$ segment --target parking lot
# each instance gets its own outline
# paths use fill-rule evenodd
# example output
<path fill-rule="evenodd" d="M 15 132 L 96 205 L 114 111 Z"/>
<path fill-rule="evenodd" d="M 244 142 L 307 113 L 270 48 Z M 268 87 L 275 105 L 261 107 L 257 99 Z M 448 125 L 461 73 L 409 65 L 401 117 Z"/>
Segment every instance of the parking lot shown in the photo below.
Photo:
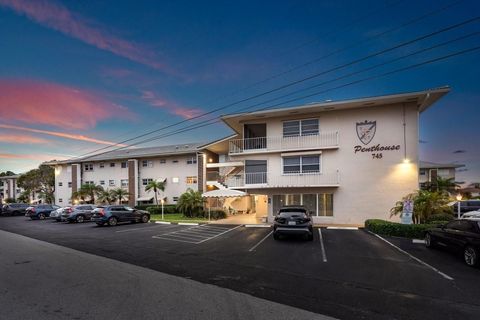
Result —
<path fill-rule="evenodd" d="M 199 226 L 155 224 L 125 224 L 114 227 L 98 227 L 93 223 L 68 224 L 45 221 L 31 221 L 21 217 L 0 218 L 0 229 L 75 249 L 195 280 L 228 288 L 266 299 L 343 319 L 460 319 L 477 319 L 480 312 L 480 270 L 466 267 L 461 259 L 447 252 L 426 249 L 422 244 L 413 244 L 411 240 L 399 239 L 381 239 L 362 230 L 352 230 L 316 228 L 313 241 L 292 238 L 279 241 L 273 239 L 270 228 L 248 228 L 237 225 L 207 225 Z"/>

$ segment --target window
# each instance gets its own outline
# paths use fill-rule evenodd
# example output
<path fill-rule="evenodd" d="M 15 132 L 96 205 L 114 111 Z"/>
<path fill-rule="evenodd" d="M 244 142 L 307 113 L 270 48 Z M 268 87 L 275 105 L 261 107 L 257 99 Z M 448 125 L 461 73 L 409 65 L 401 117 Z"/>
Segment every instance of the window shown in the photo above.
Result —
<path fill-rule="evenodd" d="M 186 179 L 186 183 L 189 184 L 197 184 L 197 176 L 187 176 Z"/>
<path fill-rule="evenodd" d="M 68 182 L 68 188 L 71 188 L 72 186 L 72 182 Z"/>
<path fill-rule="evenodd" d="M 101 180 L 99 181 L 100 185 L 103 185 L 101 186 L 105 185 L 105 181 L 104 180 Z"/>
<path fill-rule="evenodd" d="M 276 215 L 281 207 L 288 205 L 301 205 L 305 207 L 313 216 L 333 217 L 333 194 L 323 193 L 319 193 L 317 194 L 291 194 L 273 195 L 272 198 L 273 211 L 275 215 Z"/>
<path fill-rule="evenodd" d="M 308 119 L 304 120 L 284 121 L 283 124 L 283 137 L 307 136 L 312 135 L 318 135 L 319 131 L 319 123 L 318 119 Z"/>
<path fill-rule="evenodd" d="M 173 177 L 172 180 L 173 183 L 178 183 L 179 182 L 179 178 L 177 177 Z"/>
<path fill-rule="evenodd" d="M 179 197 L 173 197 L 173 201 L 176 202 L 179 200 Z"/>
<path fill-rule="evenodd" d="M 109 186 L 115 186 L 115 180 L 109 180 Z"/>
<path fill-rule="evenodd" d="M 146 186 L 147 185 L 154 180 L 150 178 L 145 178 L 147 179 L 142 179 L 142 185 Z"/>
<path fill-rule="evenodd" d="M 127 168 L 127 162 L 121 162 L 121 168 Z"/>
<path fill-rule="evenodd" d="M 87 171 L 93 171 L 93 164 L 89 163 L 91 164 L 85 164 L 84 166 L 84 170 Z"/>
<path fill-rule="evenodd" d="M 196 164 L 197 162 L 197 158 L 195 157 L 191 157 L 193 158 L 188 158 L 187 160 L 187 164 Z"/>
<path fill-rule="evenodd" d="M 111 162 L 113 163 L 110 163 L 110 167 L 115 167 L 115 163 Z"/>
<path fill-rule="evenodd" d="M 124 188 L 128 187 L 128 179 L 121 179 L 121 187 Z"/>
<path fill-rule="evenodd" d="M 85 181 L 84 184 L 89 185 L 94 185 L 94 181 Z"/>
<path fill-rule="evenodd" d="M 100 168 L 104 168 L 105 164 L 104 162 L 101 162 L 99 165 Z"/>
<path fill-rule="evenodd" d="M 303 156 L 287 157 L 283 157 L 283 174 L 308 173 L 320 173 L 320 155 L 314 155 L 312 156 Z"/>
<path fill-rule="evenodd" d="M 180 161 L 176 160 L 173 160 L 172 163 L 178 163 Z"/>
<path fill-rule="evenodd" d="M 166 163 L 166 159 L 160 159 L 160 164 L 165 164 Z"/>
<path fill-rule="evenodd" d="M 63 186 L 63 184 L 64 183 L 60 182 L 58 184 L 59 187 Z"/>
<path fill-rule="evenodd" d="M 153 161 L 147 160 L 143 160 L 142 163 L 142 167 L 147 167 L 152 168 L 153 166 Z"/>
<path fill-rule="evenodd" d="M 63 201 L 63 199 L 61 198 L 59 198 L 59 203 L 62 203 Z"/>
<path fill-rule="evenodd" d="M 426 170 L 424 169 L 420 169 L 419 175 L 420 173 L 421 176 L 425 176 L 426 174 Z"/>

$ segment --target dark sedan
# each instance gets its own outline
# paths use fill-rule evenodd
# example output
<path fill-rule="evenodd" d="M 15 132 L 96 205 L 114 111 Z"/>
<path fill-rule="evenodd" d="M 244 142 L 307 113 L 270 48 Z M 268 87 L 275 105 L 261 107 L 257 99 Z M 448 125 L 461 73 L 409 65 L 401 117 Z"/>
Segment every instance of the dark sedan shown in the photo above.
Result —
<path fill-rule="evenodd" d="M 454 220 L 443 226 L 428 230 L 425 235 L 425 243 L 427 247 L 431 248 L 443 246 L 455 251 L 463 253 L 464 260 L 467 265 L 474 267 L 480 265 L 480 219 L 463 219 L 461 220 Z"/>
<path fill-rule="evenodd" d="M 93 214 L 92 219 L 97 225 L 101 226 L 105 224 L 110 226 L 114 226 L 121 222 L 140 222 L 145 223 L 150 220 L 150 215 L 148 211 L 145 211 L 131 208 L 127 206 L 119 205 L 111 205 L 107 206 L 101 206 L 93 210 Z"/>
<path fill-rule="evenodd" d="M 75 205 L 77 206 L 68 207 L 64 208 L 60 218 L 61 221 L 83 223 L 84 221 L 91 220 L 91 219 L 93 215 L 93 210 L 97 207 L 93 205 Z"/>
<path fill-rule="evenodd" d="M 59 206 L 47 204 L 42 204 L 44 205 L 39 205 L 28 207 L 26 210 L 25 217 L 29 217 L 33 220 L 43 220 L 50 216 L 51 212 L 60 208 Z"/>
<path fill-rule="evenodd" d="M 313 241 L 313 224 L 311 219 L 306 208 L 299 206 L 285 206 L 280 209 L 277 215 L 274 220 L 273 231 L 273 236 L 276 241 L 283 235 L 300 235 L 304 236 L 308 240 Z"/>

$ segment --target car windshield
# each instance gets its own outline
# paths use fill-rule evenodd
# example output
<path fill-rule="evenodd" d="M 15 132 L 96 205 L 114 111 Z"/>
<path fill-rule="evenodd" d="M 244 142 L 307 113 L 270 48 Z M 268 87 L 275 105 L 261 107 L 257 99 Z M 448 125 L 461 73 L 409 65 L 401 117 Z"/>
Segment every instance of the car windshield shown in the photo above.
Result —
<path fill-rule="evenodd" d="M 307 218 L 307 216 L 305 212 L 302 212 L 297 210 L 297 211 L 280 212 L 279 215 L 279 217 L 284 218 Z"/>
<path fill-rule="evenodd" d="M 133 211 L 134 209 L 130 207 L 126 206 L 125 205 L 125 209 L 129 211 Z"/>

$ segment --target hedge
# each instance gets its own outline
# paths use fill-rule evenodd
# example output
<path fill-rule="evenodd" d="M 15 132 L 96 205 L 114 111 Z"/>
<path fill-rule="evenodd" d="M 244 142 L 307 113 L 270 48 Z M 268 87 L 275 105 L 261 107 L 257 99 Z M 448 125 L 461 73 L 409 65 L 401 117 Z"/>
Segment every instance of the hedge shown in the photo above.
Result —
<path fill-rule="evenodd" d="M 146 209 L 143 209 L 147 211 L 151 214 L 160 214 L 162 213 L 162 209 L 161 205 L 159 206 L 153 206 L 149 205 Z M 178 213 L 178 211 L 176 205 L 164 205 L 164 210 L 163 208 L 164 214 L 171 214 Z"/>
<path fill-rule="evenodd" d="M 440 221 L 448 222 L 454 219 L 454 216 L 451 214 L 445 213 L 441 213 L 439 214 L 434 214 L 427 218 L 426 223 L 429 224 Z"/>
<path fill-rule="evenodd" d="M 423 239 L 426 231 L 427 230 L 438 226 L 438 224 L 402 224 L 383 220 L 377 219 L 370 219 L 365 221 L 365 228 L 370 231 L 377 234 L 387 236 L 394 236 L 399 237 L 412 238 Z"/>

